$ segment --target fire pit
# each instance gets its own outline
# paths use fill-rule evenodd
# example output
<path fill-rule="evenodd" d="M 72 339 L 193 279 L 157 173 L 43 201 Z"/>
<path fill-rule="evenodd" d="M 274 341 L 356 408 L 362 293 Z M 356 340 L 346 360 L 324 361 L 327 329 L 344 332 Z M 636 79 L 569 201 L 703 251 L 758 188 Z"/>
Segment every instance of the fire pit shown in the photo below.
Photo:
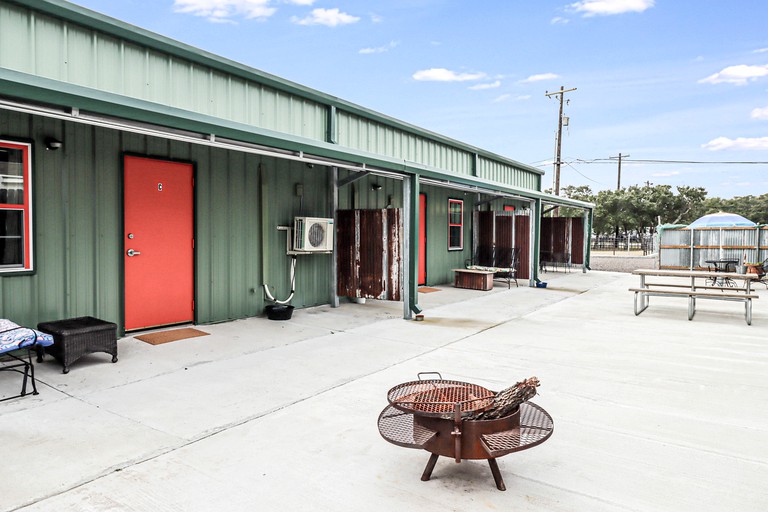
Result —
<path fill-rule="evenodd" d="M 439 379 L 421 380 L 423 373 L 419 373 L 419 380 L 398 385 L 389 390 L 387 396 L 390 404 L 380 414 L 378 420 L 379 431 L 384 439 L 398 446 L 428 450 L 432 454 L 421 477 L 421 481 L 428 481 L 440 455 L 453 458 L 459 463 L 463 460 L 478 460 L 487 459 L 498 490 L 507 490 L 495 459 L 510 453 L 527 449 L 542 443 L 550 437 L 553 431 L 553 420 L 545 410 L 530 402 L 522 403 L 503 417 L 491 419 L 474 419 L 493 406 L 497 393 L 477 385 L 458 381 Z"/>

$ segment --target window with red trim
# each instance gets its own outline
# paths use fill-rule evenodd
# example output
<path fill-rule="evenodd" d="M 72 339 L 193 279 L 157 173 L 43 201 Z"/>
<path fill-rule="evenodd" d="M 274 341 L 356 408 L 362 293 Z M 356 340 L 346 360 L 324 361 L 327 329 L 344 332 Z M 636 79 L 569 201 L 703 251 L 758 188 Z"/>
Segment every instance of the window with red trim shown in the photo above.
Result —
<path fill-rule="evenodd" d="M 31 144 L 0 140 L 0 273 L 32 271 L 32 227 L 31 156 Z"/>
<path fill-rule="evenodd" d="M 449 199 L 448 220 L 448 250 L 463 250 L 463 200 Z"/>

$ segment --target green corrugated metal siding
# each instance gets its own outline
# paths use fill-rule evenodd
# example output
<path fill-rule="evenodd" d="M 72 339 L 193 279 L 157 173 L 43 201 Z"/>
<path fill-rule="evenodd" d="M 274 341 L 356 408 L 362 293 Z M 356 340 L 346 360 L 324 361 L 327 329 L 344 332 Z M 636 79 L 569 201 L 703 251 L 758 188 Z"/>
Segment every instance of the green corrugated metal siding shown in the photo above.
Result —
<path fill-rule="evenodd" d="M 505 163 L 491 160 L 484 158 L 480 158 L 477 176 L 481 178 L 501 183 L 508 183 L 525 189 L 538 190 L 540 175 L 531 172 Z"/>
<path fill-rule="evenodd" d="M 450 269 L 457 268 L 463 268 L 465 260 L 471 257 L 472 241 L 471 231 L 472 219 L 472 211 L 476 194 L 472 194 L 430 186 L 422 186 L 420 191 L 426 194 L 427 206 L 427 239 L 428 243 L 427 254 L 427 285 L 448 283 L 453 281 L 454 276 Z M 464 242 L 462 251 L 448 251 L 448 199 L 460 199 L 464 201 Z"/>
<path fill-rule="evenodd" d="M 339 209 L 381 209 L 389 207 L 402 208 L 402 181 L 373 175 L 368 175 L 352 183 L 339 188 L 338 199 Z M 339 181 L 354 173 L 342 169 L 339 173 Z M 381 185 L 381 190 L 373 190 L 372 185 Z"/>
<path fill-rule="evenodd" d="M 100 32 L 3 3 L 0 7 L 0 66 L 18 71 L 162 104 L 315 140 L 325 140 L 327 124 L 327 108 L 323 104 L 278 91 L 256 82 L 243 79 L 156 51 L 116 39 Z"/>
<path fill-rule="evenodd" d="M 0 0 L 0 67 L 126 97 L 125 102 L 137 99 L 234 122 L 316 141 L 339 140 L 337 148 L 362 151 L 395 159 L 397 163 L 422 165 L 439 172 L 465 177 L 477 176 L 513 186 L 536 190 L 538 170 L 488 152 L 388 117 L 339 99 L 269 75 L 78 7 L 51 1 L 34 2 L 34 7 Z M 475 169 L 475 161 L 478 155 L 481 169 Z M 329 119 L 332 106 L 337 118 Z M 328 134 L 329 125 L 335 127 L 335 133 Z"/>
<path fill-rule="evenodd" d="M 307 169 L 303 164 L 239 153 L 0 110 L 0 136 L 35 140 L 33 155 L 35 275 L 0 276 L 0 315 L 31 326 L 41 321 L 88 315 L 122 323 L 122 156 L 124 152 L 192 162 L 196 168 L 196 316 L 200 324 L 261 314 L 263 310 L 262 280 L 262 257 L 275 267 L 265 267 L 269 284 L 277 284 L 277 294 L 287 294 L 289 280 L 284 233 L 275 231 L 274 224 L 288 225 L 301 210 L 293 192 L 295 183 L 303 182 L 306 191 L 303 201 L 304 215 L 325 216 L 329 212 L 326 168 Z M 330 256 L 326 255 L 302 256 L 298 268 L 296 306 L 303 306 L 329 302 Z M 271 185 L 266 205 L 260 199 L 260 163 Z M 55 136 L 65 143 L 60 151 L 46 151 L 41 141 L 47 136 Z M 262 229 L 270 235 L 268 249 L 262 251 Z M 262 210 L 269 212 L 269 228 L 261 227 Z"/>
<path fill-rule="evenodd" d="M 264 283 L 268 284 L 275 298 L 283 300 L 290 294 L 290 257 L 286 255 L 286 242 L 287 232 L 277 230 L 277 226 L 292 226 L 295 216 L 331 217 L 328 188 L 328 169 L 318 166 L 309 168 L 302 164 L 278 159 L 263 159 L 261 175 L 262 218 L 264 256 L 265 260 Z M 291 304 L 297 307 L 301 307 L 328 303 L 330 299 L 331 268 L 332 256 L 328 254 L 310 254 L 298 256 L 296 268 L 296 294 Z M 296 194 L 296 184 L 302 184 L 304 196 L 300 197 Z"/>
<path fill-rule="evenodd" d="M 452 147 L 445 144 L 357 116 L 340 110 L 337 117 L 338 137 L 338 143 L 343 146 L 401 159 L 463 175 L 472 175 L 474 155 L 459 148 Z"/>

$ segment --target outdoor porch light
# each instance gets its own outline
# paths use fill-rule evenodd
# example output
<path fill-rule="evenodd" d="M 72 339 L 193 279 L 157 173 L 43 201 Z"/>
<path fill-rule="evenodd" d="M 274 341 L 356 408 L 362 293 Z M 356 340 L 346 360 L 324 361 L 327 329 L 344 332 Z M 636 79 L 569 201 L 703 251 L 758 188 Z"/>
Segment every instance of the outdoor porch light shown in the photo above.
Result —
<path fill-rule="evenodd" d="M 371 190 L 376 191 L 378 191 L 382 189 L 382 185 L 374 183 L 374 184 L 371 185 Z"/>
<path fill-rule="evenodd" d="M 52 150 L 54 151 L 60 149 L 63 145 L 63 143 L 59 140 L 52 137 L 46 137 L 45 141 L 44 142 L 46 149 L 47 150 Z"/>

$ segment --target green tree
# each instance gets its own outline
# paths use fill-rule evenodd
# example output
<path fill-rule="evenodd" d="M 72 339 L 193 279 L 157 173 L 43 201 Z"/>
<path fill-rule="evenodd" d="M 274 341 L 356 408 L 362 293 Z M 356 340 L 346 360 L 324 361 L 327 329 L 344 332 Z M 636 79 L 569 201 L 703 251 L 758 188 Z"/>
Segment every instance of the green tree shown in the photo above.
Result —
<path fill-rule="evenodd" d="M 706 190 L 700 187 L 677 187 L 675 194 L 671 186 L 647 184 L 643 186 L 634 185 L 617 191 L 608 190 L 599 192 L 595 200 L 596 204 L 594 230 L 600 234 L 608 234 L 618 232 L 654 232 L 659 223 L 673 223 L 690 222 L 689 217 L 699 210 L 706 197 Z"/>

